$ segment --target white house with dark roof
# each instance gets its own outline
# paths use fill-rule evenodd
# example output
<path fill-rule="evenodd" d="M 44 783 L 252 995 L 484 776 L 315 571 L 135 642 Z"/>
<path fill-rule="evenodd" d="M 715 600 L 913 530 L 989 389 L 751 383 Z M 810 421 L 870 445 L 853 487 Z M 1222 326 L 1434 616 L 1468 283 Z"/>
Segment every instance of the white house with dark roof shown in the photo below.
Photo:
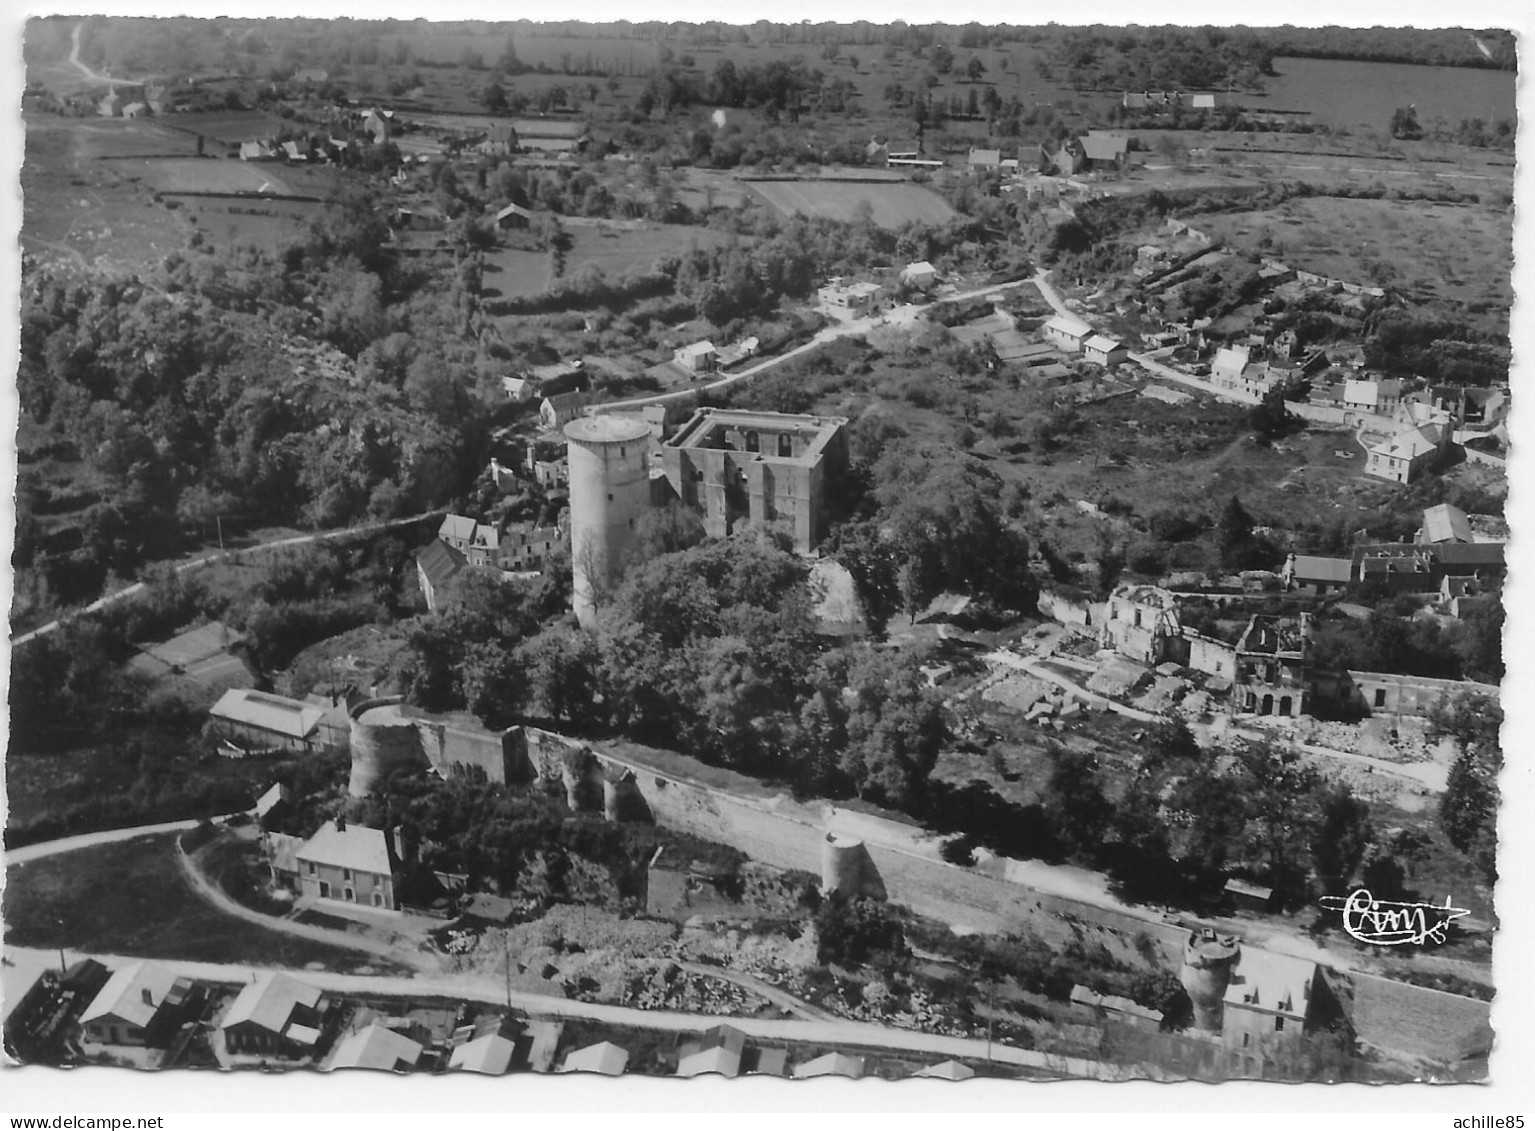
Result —
<path fill-rule="evenodd" d="M 1252 948 L 1243 948 L 1224 995 L 1222 1043 L 1230 1051 L 1260 1053 L 1276 1044 L 1298 1040 L 1303 1034 L 1310 1007 L 1317 967 L 1315 962 Z"/>
<path fill-rule="evenodd" d="M 540 407 L 539 419 L 541 427 L 547 432 L 557 431 L 570 421 L 581 415 L 587 403 L 586 395 L 578 390 L 546 396 Z"/>
<path fill-rule="evenodd" d="M 1412 482 L 1432 469 L 1444 453 L 1449 441 L 1449 430 L 1439 425 L 1431 424 L 1405 430 L 1370 448 L 1365 470 L 1368 475 L 1404 484 Z"/>
<path fill-rule="evenodd" d="M 384 830 L 328 820 L 294 854 L 302 896 L 363 906 L 385 911 L 399 910 L 399 889 L 402 876 L 402 854 Z"/>

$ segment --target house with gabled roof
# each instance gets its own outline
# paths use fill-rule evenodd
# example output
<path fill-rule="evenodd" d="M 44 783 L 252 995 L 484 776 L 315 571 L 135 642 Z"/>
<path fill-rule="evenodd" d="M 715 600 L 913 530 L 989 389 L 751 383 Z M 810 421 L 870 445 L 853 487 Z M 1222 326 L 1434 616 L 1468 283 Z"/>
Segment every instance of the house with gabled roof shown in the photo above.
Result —
<path fill-rule="evenodd" d="M 532 224 L 533 214 L 529 209 L 514 203 L 509 203 L 495 213 L 494 221 L 497 228 L 502 229 L 522 229 L 527 228 Z"/>
<path fill-rule="evenodd" d="M 314 1054 L 320 1041 L 327 1004 L 323 992 L 280 971 L 267 971 L 244 987 L 226 1012 L 220 1027 L 228 1051 L 237 1054 L 298 1059 Z"/>
<path fill-rule="evenodd" d="M 403 851 L 384 830 L 346 823 L 340 820 L 328 820 L 295 853 L 301 893 L 305 897 L 359 905 L 385 911 L 399 910 L 399 893 L 403 876 Z"/>
<path fill-rule="evenodd" d="M 81 1016 L 82 1038 L 86 1043 L 135 1047 L 161 1047 L 179 1022 L 179 1014 L 193 992 L 192 982 L 153 962 L 141 961 L 117 969 L 94 997 Z"/>
<path fill-rule="evenodd" d="M 1041 328 L 1044 339 L 1050 342 L 1063 352 L 1078 353 L 1082 351 L 1084 343 L 1096 333 L 1091 326 L 1082 320 L 1066 314 L 1058 314 L 1045 322 Z"/>
<path fill-rule="evenodd" d="M 1404 484 L 1413 482 L 1424 474 L 1431 472 L 1444 456 L 1450 440 L 1449 430 L 1441 425 L 1430 424 L 1407 429 L 1370 448 L 1365 470 L 1368 475 Z"/>
<path fill-rule="evenodd" d="M 329 1069 L 350 1069 L 355 1068 L 391 1071 L 403 1073 L 413 1071 L 425 1050 L 422 1045 L 375 1022 L 371 1025 L 346 1037 L 338 1044 L 336 1053 L 329 1065 Z"/>
<path fill-rule="evenodd" d="M 684 1046 L 684 1055 L 680 1056 L 677 1074 L 680 1078 L 713 1073 L 733 1078 L 740 1074 L 746 1038 L 742 1031 L 731 1026 L 722 1024 L 705 1032 L 697 1044 Z"/>
<path fill-rule="evenodd" d="M 968 152 L 966 162 L 967 167 L 972 173 L 992 172 L 1000 168 L 1002 158 L 1000 149 L 980 149 L 972 147 Z"/>
<path fill-rule="evenodd" d="M 578 390 L 545 397 L 540 407 L 540 425 L 547 432 L 557 431 L 567 423 L 581 415 L 587 403 L 586 395 Z"/>
<path fill-rule="evenodd" d="M 467 556 L 438 538 L 419 553 L 416 558 L 418 580 L 428 611 L 435 611 L 441 607 L 445 599 L 447 587 L 468 564 Z"/>
<path fill-rule="evenodd" d="M 578 1072 L 588 1072 L 611 1076 L 620 1076 L 626 1070 L 630 1054 L 627 1050 L 610 1042 L 604 1041 L 570 1052 L 559 1070 L 563 1073 Z"/>
<path fill-rule="evenodd" d="M 322 728 L 325 711 L 314 705 L 282 696 L 246 688 L 234 688 L 225 692 L 209 711 L 209 730 L 221 740 L 222 747 L 229 756 L 237 757 L 278 752 L 311 752 L 330 747 L 329 731 Z"/>
<path fill-rule="evenodd" d="M 903 268 L 899 276 L 902 282 L 923 291 L 927 291 L 938 283 L 938 270 L 929 262 L 924 260 L 912 263 Z"/>
<path fill-rule="evenodd" d="M 1423 512 L 1423 524 L 1415 541 L 1425 544 L 1458 543 L 1468 544 L 1477 542 L 1465 511 L 1447 503 L 1427 508 Z"/>
<path fill-rule="evenodd" d="M 448 1067 L 450 1071 L 465 1071 L 494 1076 L 504 1075 L 512 1063 L 516 1050 L 516 1043 L 497 1032 L 491 1032 L 461 1044 L 451 1051 Z"/>
<path fill-rule="evenodd" d="M 863 1058 L 851 1056 L 842 1053 L 832 1052 L 795 1067 L 793 1075 L 795 1079 L 805 1079 L 823 1076 L 838 1076 L 854 1079 L 862 1078 L 866 1066 Z"/>
<path fill-rule="evenodd" d="M 1225 992 L 1221 1042 L 1228 1050 L 1260 1053 L 1276 1044 L 1296 1041 L 1304 1035 L 1318 969 L 1316 962 L 1250 947 L 1243 948 Z"/>

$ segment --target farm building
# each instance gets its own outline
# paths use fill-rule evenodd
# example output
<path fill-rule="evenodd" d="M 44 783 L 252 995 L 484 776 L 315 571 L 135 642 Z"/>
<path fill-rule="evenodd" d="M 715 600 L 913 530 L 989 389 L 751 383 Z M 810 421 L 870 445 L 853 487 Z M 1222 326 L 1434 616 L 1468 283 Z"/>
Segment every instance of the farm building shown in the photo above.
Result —
<path fill-rule="evenodd" d="M 375 1022 L 366 1028 L 348 1036 L 340 1042 L 330 1065 L 330 1069 L 366 1069 L 408 1072 L 415 1068 L 425 1050 L 422 1045 Z"/>
<path fill-rule="evenodd" d="M 268 971 L 244 987 L 229 1008 L 220 1026 L 227 1048 L 231 1053 L 297 1059 L 313 1054 L 319 1041 L 327 1006 L 321 991 L 281 972 Z"/>
<path fill-rule="evenodd" d="M 582 387 L 585 381 L 584 363 L 578 360 L 529 367 L 523 374 L 533 383 L 536 396 L 544 397 L 559 393 L 574 391 Z"/>
<path fill-rule="evenodd" d="M 145 102 L 140 101 L 137 101 L 126 104 L 122 109 L 122 117 L 125 119 L 135 119 L 147 116 L 149 113 L 149 108 Z"/>
<path fill-rule="evenodd" d="M 1393 378 L 1385 379 L 1349 380 L 1344 383 L 1343 400 L 1344 407 L 1352 411 L 1379 415 L 1393 415 L 1402 397 L 1402 380 Z"/>
<path fill-rule="evenodd" d="M 339 734 L 324 724 L 326 711 L 315 705 L 265 692 L 236 688 L 225 692 L 209 711 L 209 731 L 221 739 L 221 746 L 235 756 L 275 753 L 312 752 L 339 748 L 345 743 L 344 730 Z"/>
<path fill-rule="evenodd" d="M 1087 986 L 1073 985 L 1069 999 L 1071 1004 L 1080 1007 L 1099 1019 L 1113 1021 L 1139 1028 L 1155 1030 L 1160 1027 L 1162 1016 L 1160 1012 L 1140 1005 L 1128 997 L 1097 993 Z"/>
<path fill-rule="evenodd" d="M 515 127 L 508 123 L 497 122 L 490 126 L 485 137 L 476 147 L 479 153 L 484 156 L 509 156 L 519 148 L 519 140 Z"/>
<path fill-rule="evenodd" d="M 1234 877 L 1227 880 L 1223 888 L 1224 897 L 1234 909 L 1261 912 L 1269 910 L 1273 897 L 1272 888 L 1255 884 Z"/>
<path fill-rule="evenodd" d="M 328 820 L 294 854 L 298 867 L 301 894 L 306 897 L 368 906 L 381 910 L 397 910 L 403 853 L 383 830 Z"/>
<path fill-rule="evenodd" d="M 719 359 L 719 352 L 712 342 L 705 340 L 674 349 L 673 362 L 690 374 L 695 375 L 711 373 L 718 369 Z"/>
<path fill-rule="evenodd" d="M 252 139 L 241 143 L 239 147 L 239 156 L 242 161 L 259 161 L 275 159 L 277 153 L 264 141 Z"/>
<path fill-rule="evenodd" d="M 525 403 L 533 397 L 536 387 L 533 382 L 524 377 L 507 375 L 502 378 L 503 388 L 509 400 L 519 403 Z"/>
<path fill-rule="evenodd" d="M 1043 324 L 1042 331 L 1045 338 L 1063 352 L 1074 353 L 1081 352 L 1084 344 L 1089 338 L 1094 336 L 1093 328 L 1081 320 L 1065 314 L 1058 314 Z"/>
<path fill-rule="evenodd" d="M 435 540 L 416 556 L 418 583 L 429 611 L 436 611 L 444 603 L 446 586 L 469 564 L 464 554 L 440 540 Z"/>
<path fill-rule="evenodd" d="M 1112 172 L 1123 168 L 1128 158 L 1128 140 L 1125 136 L 1092 131 L 1074 142 L 1080 153 L 1076 172 Z"/>

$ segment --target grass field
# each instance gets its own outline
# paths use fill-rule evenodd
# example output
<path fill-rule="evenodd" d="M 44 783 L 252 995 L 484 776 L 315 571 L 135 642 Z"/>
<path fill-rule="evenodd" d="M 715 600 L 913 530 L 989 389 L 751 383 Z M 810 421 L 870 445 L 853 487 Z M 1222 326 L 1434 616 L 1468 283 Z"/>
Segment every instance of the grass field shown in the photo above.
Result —
<path fill-rule="evenodd" d="M 175 858 L 175 833 L 84 849 L 9 867 L 4 897 L 5 942 L 16 946 L 49 947 L 64 945 L 84 952 L 213 962 L 322 968 L 340 972 L 368 972 L 384 965 L 378 958 L 287 936 L 226 915 L 202 899 L 186 880 Z"/>
<path fill-rule="evenodd" d="M 1329 198 L 1289 200 L 1275 210 L 1219 214 L 1206 217 L 1201 226 L 1213 236 L 1256 251 L 1259 247 L 1295 266 L 1332 277 L 1367 282 L 1379 281 L 1402 290 L 1489 309 L 1504 321 L 1513 299 L 1509 269 L 1512 257 L 1512 231 L 1506 211 L 1470 204 L 1432 204 L 1427 202 Z"/>
<path fill-rule="evenodd" d="M 1385 132 L 1395 109 L 1415 104 L 1420 122 L 1427 125 L 1440 118 L 1454 128 L 1462 119 L 1514 118 L 1517 77 L 1509 72 L 1456 67 L 1280 57 L 1273 60 L 1276 77 L 1265 79 L 1266 97 L 1245 100 L 1258 109 L 1305 109 L 1321 124 L 1350 129 L 1371 128 Z"/>
<path fill-rule="evenodd" d="M 936 194 L 921 186 L 913 184 L 881 184 L 829 181 L 767 181 L 748 183 L 748 187 L 784 215 L 802 214 L 849 221 L 854 219 L 863 201 L 871 206 L 873 223 L 885 228 L 896 228 L 913 221 L 935 224 L 947 223 L 955 214 L 951 206 Z"/>
<path fill-rule="evenodd" d="M 144 168 L 148 178 L 163 192 L 173 193 L 194 192 L 234 193 L 238 192 L 288 195 L 294 191 L 283 177 L 283 167 L 275 162 L 249 163 L 237 160 L 188 158 L 145 162 Z"/>
<path fill-rule="evenodd" d="M 705 249 L 722 246 L 729 242 L 731 236 L 715 229 L 698 226 L 652 224 L 637 230 L 613 230 L 598 228 L 569 228 L 575 244 L 568 254 L 566 273 L 571 274 L 588 265 L 598 266 L 609 279 L 615 279 L 631 269 L 647 271 L 661 258 L 680 255 L 695 247 Z"/>

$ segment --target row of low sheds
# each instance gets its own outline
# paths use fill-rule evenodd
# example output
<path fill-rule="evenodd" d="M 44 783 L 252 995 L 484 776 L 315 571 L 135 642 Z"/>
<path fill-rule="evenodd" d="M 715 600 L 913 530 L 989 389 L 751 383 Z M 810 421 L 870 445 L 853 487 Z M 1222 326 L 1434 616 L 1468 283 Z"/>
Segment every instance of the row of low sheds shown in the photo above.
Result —
<path fill-rule="evenodd" d="M 608 1040 L 572 1048 L 558 1058 L 563 1025 L 557 1021 L 521 1020 L 492 1012 L 466 1023 L 463 1009 L 405 1009 L 394 1015 L 381 1014 L 376 1006 L 356 1006 L 284 971 L 260 972 L 232 995 L 151 961 L 133 962 L 114 971 L 88 959 L 61 976 L 45 975 L 23 997 L 7 1020 L 7 1041 L 17 1050 L 28 1047 L 22 1030 L 46 1022 L 60 1000 L 90 998 L 76 1023 L 80 1051 L 86 1055 L 171 1048 L 190 1029 L 206 1030 L 221 1065 L 232 1068 L 285 1066 L 392 1071 L 460 1071 L 496 1076 L 519 1070 L 621 1076 L 631 1069 L 631 1051 Z M 791 1048 L 754 1041 L 736 1027 L 723 1023 L 677 1043 L 676 1077 L 761 1075 L 801 1079 L 825 1076 L 860 1078 L 870 1069 L 864 1057 L 834 1050 L 793 1064 Z M 959 1080 L 975 1076 L 973 1068 L 951 1059 L 914 1073 L 918 1077 Z"/>

